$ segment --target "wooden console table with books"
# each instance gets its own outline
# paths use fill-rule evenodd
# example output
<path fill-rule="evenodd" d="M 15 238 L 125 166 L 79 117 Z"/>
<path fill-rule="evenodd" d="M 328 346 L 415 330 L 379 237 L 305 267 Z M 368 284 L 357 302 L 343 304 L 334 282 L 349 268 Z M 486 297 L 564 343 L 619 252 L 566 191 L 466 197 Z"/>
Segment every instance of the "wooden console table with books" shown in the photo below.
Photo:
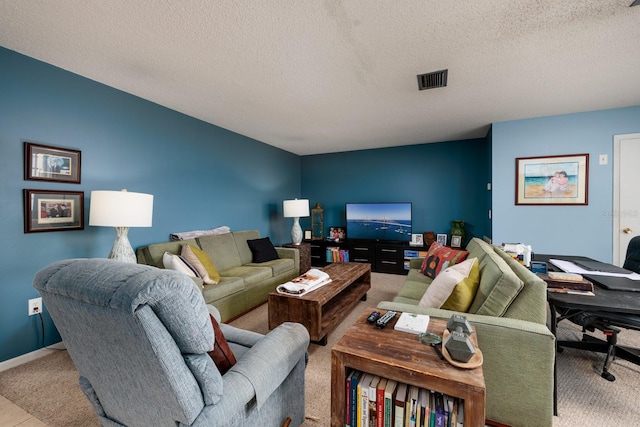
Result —
<path fill-rule="evenodd" d="M 383 378 L 441 393 L 454 398 L 463 399 L 464 419 L 464 427 L 479 427 L 485 425 L 485 398 L 486 390 L 482 366 L 472 369 L 460 369 L 439 358 L 434 350 L 428 345 L 420 343 L 416 334 L 396 331 L 393 327 L 396 321 L 391 322 L 382 330 L 366 322 L 367 316 L 376 309 L 367 309 L 358 320 L 333 347 L 331 353 L 331 426 L 335 427 L 349 425 L 345 423 L 346 403 L 346 379 L 352 370 L 375 374 Z M 446 320 L 431 317 L 427 330 L 441 336 L 446 327 Z M 470 335 L 473 344 L 477 346 L 476 333 Z"/>
<path fill-rule="evenodd" d="M 331 282 L 301 296 L 283 294 L 276 291 L 270 293 L 268 297 L 268 315 L 269 329 L 273 329 L 284 322 L 293 322 L 300 323 L 306 327 L 309 332 L 311 340 L 325 346 L 327 335 L 360 300 L 366 300 L 366 295 L 371 286 L 371 265 L 363 263 L 334 263 L 320 269 L 331 276 Z"/>

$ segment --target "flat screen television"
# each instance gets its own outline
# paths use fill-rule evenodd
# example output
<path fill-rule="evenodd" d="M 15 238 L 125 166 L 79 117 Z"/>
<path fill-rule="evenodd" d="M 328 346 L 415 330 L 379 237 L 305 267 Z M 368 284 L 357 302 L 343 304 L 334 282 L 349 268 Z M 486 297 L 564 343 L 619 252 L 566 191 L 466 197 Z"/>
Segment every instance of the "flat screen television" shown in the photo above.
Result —
<path fill-rule="evenodd" d="M 412 204 L 408 202 L 404 203 L 346 203 L 345 208 L 346 217 L 347 237 L 350 240 L 397 241 L 410 241 L 412 230 Z"/>

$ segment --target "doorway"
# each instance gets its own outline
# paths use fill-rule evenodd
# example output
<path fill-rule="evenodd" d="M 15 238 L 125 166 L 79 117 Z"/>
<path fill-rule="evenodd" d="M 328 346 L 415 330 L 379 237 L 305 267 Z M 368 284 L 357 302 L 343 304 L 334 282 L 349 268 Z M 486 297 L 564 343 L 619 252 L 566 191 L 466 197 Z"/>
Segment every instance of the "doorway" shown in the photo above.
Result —
<path fill-rule="evenodd" d="M 613 209 L 612 213 L 613 221 L 613 264 L 620 266 L 624 263 L 627 247 L 632 237 L 640 234 L 640 189 L 637 185 L 640 181 L 640 170 L 638 163 L 640 159 L 640 133 L 631 134 L 614 135 L 613 184 Z"/>

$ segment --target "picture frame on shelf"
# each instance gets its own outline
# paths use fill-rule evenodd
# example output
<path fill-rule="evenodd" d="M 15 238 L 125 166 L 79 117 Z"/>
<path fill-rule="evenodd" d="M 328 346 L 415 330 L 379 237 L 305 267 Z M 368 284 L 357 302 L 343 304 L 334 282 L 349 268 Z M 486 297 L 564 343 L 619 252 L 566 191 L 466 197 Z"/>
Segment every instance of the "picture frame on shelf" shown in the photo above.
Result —
<path fill-rule="evenodd" d="M 421 234 L 411 234 L 411 240 L 409 243 L 410 246 L 423 246 L 424 244 L 423 235 Z"/>
<path fill-rule="evenodd" d="M 24 142 L 24 180 L 34 180 L 80 184 L 81 180 L 81 151 L 64 148 L 42 145 L 28 142 Z"/>
<path fill-rule="evenodd" d="M 311 240 L 312 238 L 312 231 L 310 230 L 304 230 L 304 240 Z"/>
<path fill-rule="evenodd" d="M 24 233 L 76 230 L 80 230 L 84 228 L 84 192 L 78 191 L 67 191 L 45 190 L 23 189 L 24 207 Z"/>
<path fill-rule="evenodd" d="M 584 154 L 560 155 L 516 158 L 516 182 L 515 205 L 588 205 L 588 177 L 589 153 Z"/>
<path fill-rule="evenodd" d="M 462 245 L 462 236 L 456 235 L 452 235 L 451 238 L 451 247 L 454 248 L 460 248 Z"/>
<path fill-rule="evenodd" d="M 333 227 L 329 227 L 329 233 L 326 240 L 330 241 L 339 242 L 343 241 L 347 238 L 346 227 L 340 226 L 331 226 Z"/>
<path fill-rule="evenodd" d="M 447 238 L 448 238 L 447 234 L 437 234 L 436 239 L 437 242 L 442 245 L 445 246 L 447 245 Z"/>

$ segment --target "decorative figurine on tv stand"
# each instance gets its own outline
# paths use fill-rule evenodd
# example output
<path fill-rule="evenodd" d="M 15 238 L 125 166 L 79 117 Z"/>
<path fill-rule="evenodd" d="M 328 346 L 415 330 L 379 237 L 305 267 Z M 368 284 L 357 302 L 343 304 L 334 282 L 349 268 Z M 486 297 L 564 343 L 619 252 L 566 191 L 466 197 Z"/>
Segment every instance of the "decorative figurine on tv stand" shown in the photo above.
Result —
<path fill-rule="evenodd" d="M 435 232 L 431 231 L 427 231 L 423 233 L 423 238 L 424 246 L 430 247 L 429 246 L 436 241 L 436 236 Z"/>
<path fill-rule="evenodd" d="M 311 214 L 312 240 L 323 240 L 324 220 L 324 210 L 321 206 L 320 203 L 316 203 L 314 207 L 311 211 Z"/>

